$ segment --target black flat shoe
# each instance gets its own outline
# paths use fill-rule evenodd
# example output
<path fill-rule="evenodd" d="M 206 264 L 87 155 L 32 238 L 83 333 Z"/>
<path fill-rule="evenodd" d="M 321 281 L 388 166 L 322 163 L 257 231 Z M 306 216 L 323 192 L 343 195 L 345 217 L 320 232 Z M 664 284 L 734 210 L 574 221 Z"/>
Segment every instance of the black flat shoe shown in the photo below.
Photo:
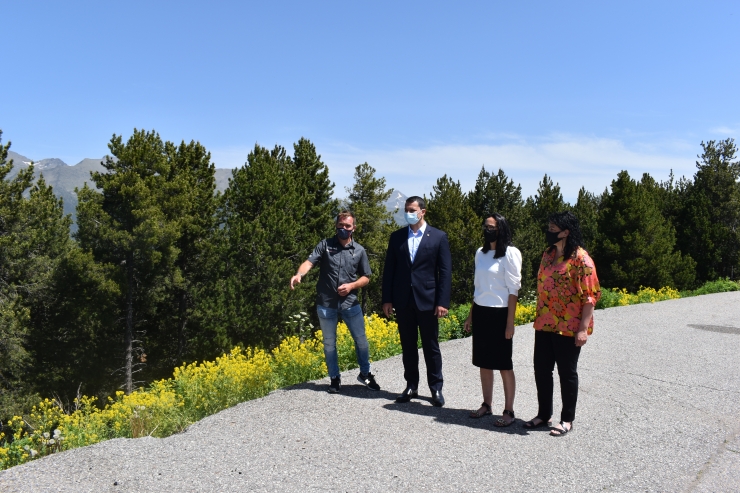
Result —
<path fill-rule="evenodd" d="M 445 402 L 445 400 L 442 394 L 441 390 L 437 391 L 433 391 L 432 394 L 432 404 L 436 407 L 440 407 L 444 406 Z"/>
<path fill-rule="evenodd" d="M 571 422 L 569 427 L 567 429 L 564 422 L 560 420 L 560 424 L 561 428 L 556 428 L 558 427 L 553 428 L 550 433 L 550 436 L 556 437 L 560 437 L 564 436 L 570 432 L 573 428 L 573 422 Z"/>
<path fill-rule="evenodd" d="M 398 403 L 405 403 L 409 402 L 413 398 L 418 397 L 417 389 L 412 388 L 408 387 L 394 400 Z"/>
<path fill-rule="evenodd" d="M 536 417 L 531 420 L 524 423 L 523 422 L 523 427 L 527 429 L 532 429 L 547 426 L 549 427 L 552 426 L 552 421 L 548 420 L 548 421 L 543 420 L 538 417 Z M 536 419 L 540 419 L 540 423 L 535 424 L 534 422 Z"/>

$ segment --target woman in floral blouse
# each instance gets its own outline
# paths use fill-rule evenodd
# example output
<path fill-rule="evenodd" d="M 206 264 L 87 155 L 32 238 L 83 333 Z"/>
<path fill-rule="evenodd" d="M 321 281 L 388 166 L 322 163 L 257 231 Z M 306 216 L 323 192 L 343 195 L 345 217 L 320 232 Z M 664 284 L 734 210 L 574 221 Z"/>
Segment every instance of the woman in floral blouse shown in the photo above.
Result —
<path fill-rule="evenodd" d="M 550 427 L 553 408 L 553 369 L 557 363 L 563 404 L 560 424 L 551 430 L 551 436 L 564 436 L 572 429 L 575 416 L 578 388 L 577 364 L 581 348 L 587 341 L 593 330 L 593 311 L 601 293 L 593 261 L 583 247 L 583 242 L 577 218 L 570 211 L 550 215 L 548 229 L 545 233 L 549 246 L 543 254 L 537 278 L 537 313 L 534 325 L 535 330 L 534 367 L 539 406 L 537 417 L 524 424 L 524 428 L 535 428 L 546 425 Z"/>

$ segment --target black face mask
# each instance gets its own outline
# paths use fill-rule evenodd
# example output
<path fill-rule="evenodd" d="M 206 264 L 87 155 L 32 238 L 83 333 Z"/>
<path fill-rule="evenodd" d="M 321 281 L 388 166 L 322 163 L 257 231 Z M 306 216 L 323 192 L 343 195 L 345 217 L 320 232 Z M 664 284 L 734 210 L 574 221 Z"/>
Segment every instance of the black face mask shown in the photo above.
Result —
<path fill-rule="evenodd" d="M 352 231 L 347 230 L 343 228 L 336 228 L 337 230 L 337 235 L 339 239 L 345 240 L 351 237 Z"/>
<path fill-rule="evenodd" d="M 557 232 L 545 231 L 546 239 L 548 245 L 552 246 L 564 238 L 559 238 L 558 235 L 562 232 Z"/>
<path fill-rule="evenodd" d="M 487 243 L 491 243 L 496 241 L 498 237 L 498 230 L 492 230 L 484 229 L 484 238 Z"/>

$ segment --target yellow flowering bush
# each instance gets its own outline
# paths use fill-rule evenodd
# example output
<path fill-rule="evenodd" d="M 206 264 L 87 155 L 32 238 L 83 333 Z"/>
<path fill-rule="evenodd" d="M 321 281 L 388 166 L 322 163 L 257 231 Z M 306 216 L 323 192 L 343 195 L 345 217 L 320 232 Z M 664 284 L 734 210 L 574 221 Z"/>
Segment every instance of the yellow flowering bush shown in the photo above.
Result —
<path fill-rule="evenodd" d="M 327 374 L 327 369 L 324 361 L 320 330 L 315 337 L 301 343 L 298 337 L 290 336 L 283 340 L 279 346 L 272 350 L 272 365 L 276 375 L 280 375 L 277 387 L 292 385 L 323 377 Z M 344 330 L 348 332 L 345 326 Z"/>
<path fill-rule="evenodd" d="M 641 287 L 636 294 L 628 293 L 626 289 L 622 288 L 603 289 L 601 298 L 595 307 L 598 309 L 619 306 L 624 306 L 641 303 L 653 303 L 657 301 L 661 301 L 681 298 L 679 291 L 670 287 L 665 287 L 658 289 Z"/>
<path fill-rule="evenodd" d="M 533 302 L 532 304 L 517 304 L 515 315 L 515 325 L 523 325 L 534 322 L 536 315 L 536 306 Z"/>
<path fill-rule="evenodd" d="M 396 322 L 387 320 L 376 314 L 365 317 L 365 323 L 366 333 L 370 346 L 370 355 L 372 361 L 378 361 L 401 353 L 401 347 L 397 324 Z M 357 361 L 353 354 L 352 361 Z M 349 341 L 351 344 L 351 337 Z"/>
<path fill-rule="evenodd" d="M 0 469 L 4 469 L 50 453 L 83 446 L 118 437 L 131 438 L 146 436 L 164 437 L 180 431 L 196 421 L 241 402 L 263 396 L 278 388 L 323 377 L 327 374 L 323 353 L 322 334 L 318 331 L 304 342 L 294 336 L 287 337 L 272 352 L 254 348 L 235 348 L 213 361 L 185 364 L 175 369 L 172 378 L 156 381 L 127 395 L 121 391 L 108 398 L 107 404 L 101 408 L 95 405 L 96 399 L 84 396 L 75 400 L 75 408 L 67 413 L 58 402 L 46 399 L 39 403 L 27 417 L 16 416 L 4 424 L 3 429 L 12 431 L 10 436 L 0 432 Z M 366 332 L 370 346 L 372 360 L 376 361 L 402 352 L 396 324 L 374 314 L 365 318 Z M 357 367 L 354 344 L 345 323 L 338 325 L 337 346 L 341 369 Z"/>

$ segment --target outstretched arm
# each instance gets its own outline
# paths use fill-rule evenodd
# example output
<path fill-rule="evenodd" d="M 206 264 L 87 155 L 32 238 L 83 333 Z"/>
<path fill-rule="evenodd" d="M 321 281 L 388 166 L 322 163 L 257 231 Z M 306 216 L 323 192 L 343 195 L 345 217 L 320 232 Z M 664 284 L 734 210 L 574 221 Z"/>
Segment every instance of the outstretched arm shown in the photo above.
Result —
<path fill-rule="evenodd" d="M 310 270 L 314 265 L 308 260 L 301 264 L 301 265 L 298 269 L 297 273 L 291 278 L 290 283 L 290 288 L 293 290 L 296 284 L 300 284 L 302 279 Z"/>

